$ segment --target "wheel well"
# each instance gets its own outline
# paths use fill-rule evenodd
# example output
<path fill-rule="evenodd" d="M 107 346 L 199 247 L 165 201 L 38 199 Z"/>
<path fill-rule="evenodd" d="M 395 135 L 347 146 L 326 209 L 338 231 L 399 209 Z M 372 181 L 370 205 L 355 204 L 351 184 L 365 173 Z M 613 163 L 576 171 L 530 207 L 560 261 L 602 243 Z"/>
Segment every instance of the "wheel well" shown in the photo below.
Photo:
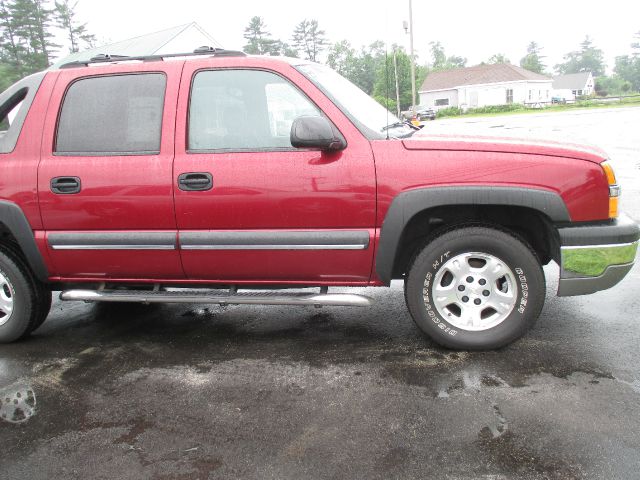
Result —
<path fill-rule="evenodd" d="M 13 246 L 17 246 L 17 242 L 11 231 L 9 229 L 4 223 L 0 222 L 0 244 L 12 244 Z"/>
<path fill-rule="evenodd" d="M 419 212 L 408 222 L 404 229 L 398 245 L 394 262 L 392 278 L 402 278 L 407 271 L 411 260 L 417 248 L 421 247 L 427 239 L 439 230 L 470 223 L 479 224 L 494 225 L 513 232 L 521 237 L 530 245 L 537 255 L 542 265 L 546 265 L 553 259 L 557 259 L 559 252 L 559 240 L 557 231 L 548 217 L 542 213 L 534 209 L 524 207 L 496 205 L 454 205 L 436 207 Z"/>
<path fill-rule="evenodd" d="M 14 253 L 18 255 L 26 262 L 26 258 L 20 246 L 15 237 L 11 231 L 4 223 L 0 222 L 0 246 L 5 246 L 10 248 Z"/>

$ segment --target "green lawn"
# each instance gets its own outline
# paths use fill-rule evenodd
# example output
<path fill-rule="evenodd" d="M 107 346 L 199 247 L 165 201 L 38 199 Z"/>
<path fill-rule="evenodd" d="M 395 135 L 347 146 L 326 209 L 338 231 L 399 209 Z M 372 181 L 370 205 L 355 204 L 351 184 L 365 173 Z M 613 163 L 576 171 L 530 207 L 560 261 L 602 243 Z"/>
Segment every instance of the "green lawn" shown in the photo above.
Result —
<path fill-rule="evenodd" d="M 438 118 L 452 118 L 463 117 L 467 118 L 482 117 L 491 117 L 508 115 L 531 114 L 535 114 L 557 112 L 562 112 L 570 110 L 583 110 L 599 108 L 615 108 L 640 106 L 640 95 L 637 96 L 625 98 L 620 101 L 612 102 L 604 102 L 600 99 L 579 101 L 572 104 L 556 104 L 541 108 L 529 108 L 522 105 L 509 106 L 510 110 L 498 111 L 492 111 L 494 108 L 499 109 L 506 106 L 486 107 L 482 109 L 469 110 L 465 113 L 451 109 L 442 110 L 438 112 Z"/>

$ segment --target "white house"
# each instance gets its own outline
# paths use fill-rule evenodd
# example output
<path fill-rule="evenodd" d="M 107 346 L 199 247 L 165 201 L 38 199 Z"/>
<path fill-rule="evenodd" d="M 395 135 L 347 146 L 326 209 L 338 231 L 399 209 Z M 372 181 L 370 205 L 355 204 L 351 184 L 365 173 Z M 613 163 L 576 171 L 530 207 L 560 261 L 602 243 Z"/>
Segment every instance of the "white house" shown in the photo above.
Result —
<path fill-rule="evenodd" d="M 182 25 L 124 40 L 71 54 L 57 61 L 51 68 L 57 68 L 61 65 L 75 61 L 86 61 L 100 54 L 131 56 L 144 56 L 158 54 L 183 53 L 191 52 L 200 46 L 222 47 L 217 41 L 195 22 Z"/>
<path fill-rule="evenodd" d="M 544 75 L 538 74 L 510 64 L 485 64 L 476 66 L 429 73 L 419 91 L 421 105 L 439 109 L 449 107 L 473 108 L 514 103 L 536 104 L 551 101 L 552 85 L 552 79 Z"/>
<path fill-rule="evenodd" d="M 558 76 L 553 78 L 553 97 L 569 101 L 575 100 L 576 97 L 591 95 L 594 91 L 595 87 L 595 81 L 591 72 L 581 72 L 579 73 L 569 74 Z"/>

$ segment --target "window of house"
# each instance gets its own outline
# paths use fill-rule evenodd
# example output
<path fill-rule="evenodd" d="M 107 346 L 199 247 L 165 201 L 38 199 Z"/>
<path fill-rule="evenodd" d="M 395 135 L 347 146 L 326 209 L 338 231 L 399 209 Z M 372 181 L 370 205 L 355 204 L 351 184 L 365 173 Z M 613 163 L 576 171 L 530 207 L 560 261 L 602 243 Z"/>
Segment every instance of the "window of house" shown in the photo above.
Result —
<path fill-rule="evenodd" d="M 434 106 L 448 106 L 449 104 L 449 98 L 445 98 L 441 99 L 436 99 L 434 104 L 436 105 Z"/>
<path fill-rule="evenodd" d="M 533 90 L 529 90 L 528 95 L 528 100 L 531 101 L 533 97 Z"/>
<path fill-rule="evenodd" d="M 513 103 L 513 89 L 507 89 L 506 92 L 506 103 L 509 104 Z"/>
<path fill-rule="evenodd" d="M 228 150 L 253 150 L 288 149 L 293 148 L 290 142 L 290 132 L 293 121 L 300 116 L 320 116 L 320 111 L 312 102 L 288 81 L 273 73 L 256 70 L 211 70 L 197 73 L 193 81 L 189 111 L 188 146 L 189 151 Z"/>
<path fill-rule="evenodd" d="M 72 83 L 68 89 L 61 110 L 58 126 L 55 151 L 59 154 L 72 155 L 93 155 L 156 154 L 160 151 L 162 120 L 166 82 L 165 74 L 158 73 L 145 73 L 85 78 Z"/>
<path fill-rule="evenodd" d="M 582 91 L 581 89 L 577 91 L 577 95 L 580 96 L 584 95 L 583 94 L 583 89 Z"/>

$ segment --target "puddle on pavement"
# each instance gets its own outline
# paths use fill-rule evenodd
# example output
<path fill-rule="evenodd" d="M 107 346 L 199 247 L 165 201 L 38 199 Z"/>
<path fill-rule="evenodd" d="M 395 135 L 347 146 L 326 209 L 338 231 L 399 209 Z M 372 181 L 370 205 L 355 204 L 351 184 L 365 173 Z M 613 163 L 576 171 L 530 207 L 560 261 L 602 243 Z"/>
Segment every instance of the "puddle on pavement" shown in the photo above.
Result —
<path fill-rule="evenodd" d="M 496 418 L 496 423 L 487 426 L 494 439 L 500 437 L 505 434 L 508 430 L 508 420 L 504 416 L 501 411 L 498 405 L 494 404 L 493 407 L 493 411 Z"/>
<path fill-rule="evenodd" d="M 631 388 L 634 392 L 639 393 L 640 393 L 640 380 L 626 381 L 621 379 L 617 379 L 617 381 Z"/>
<path fill-rule="evenodd" d="M 35 415 L 36 399 L 34 390 L 28 385 L 21 384 L 7 387 L 0 389 L 0 419 L 10 423 L 23 423 L 27 421 Z"/>
<path fill-rule="evenodd" d="M 507 382 L 496 374 L 488 373 L 481 373 L 467 370 L 463 370 L 460 374 L 456 376 L 454 380 L 448 382 L 437 389 L 436 398 L 448 398 L 454 395 L 472 395 L 487 387 L 512 387 Z"/>

